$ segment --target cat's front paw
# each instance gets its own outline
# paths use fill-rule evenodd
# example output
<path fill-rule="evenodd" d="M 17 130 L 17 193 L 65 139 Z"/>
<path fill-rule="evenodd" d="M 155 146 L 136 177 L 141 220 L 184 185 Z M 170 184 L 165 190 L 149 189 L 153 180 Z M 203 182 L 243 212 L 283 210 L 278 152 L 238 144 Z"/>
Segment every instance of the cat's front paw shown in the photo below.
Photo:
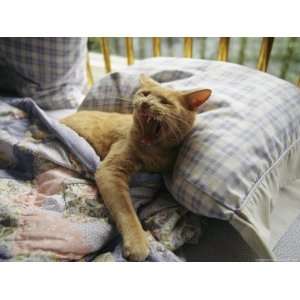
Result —
<path fill-rule="evenodd" d="M 147 240 L 146 233 L 143 233 L 143 235 L 140 235 L 129 238 L 126 238 L 124 241 L 123 250 L 123 254 L 128 260 L 133 261 L 144 261 L 147 257 L 148 256 L 150 251 L 149 248 L 149 241 Z"/>

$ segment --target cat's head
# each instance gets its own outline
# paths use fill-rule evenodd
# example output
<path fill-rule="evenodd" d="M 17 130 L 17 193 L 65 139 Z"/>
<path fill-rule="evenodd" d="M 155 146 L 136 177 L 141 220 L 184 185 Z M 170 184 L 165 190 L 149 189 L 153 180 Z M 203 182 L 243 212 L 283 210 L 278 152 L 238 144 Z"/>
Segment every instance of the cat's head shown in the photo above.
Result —
<path fill-rule="evenodd" d="M 184 138 L 193 127 L 196 115 L 197 108 L 207 100 L 211 94 L 211 90 L 207 89 L 195 90 L 186 92 L 178 91 L 163 86 L 149 77 L 141 74 L 140 79 L 141 86 L 134 96 L 133 100 L 134 110 L 133 112 L 135 125 L 141 143 L 149 145 L 158 144 L 162 144 L 168 146 L 174 146 L 180 144 Z"/>

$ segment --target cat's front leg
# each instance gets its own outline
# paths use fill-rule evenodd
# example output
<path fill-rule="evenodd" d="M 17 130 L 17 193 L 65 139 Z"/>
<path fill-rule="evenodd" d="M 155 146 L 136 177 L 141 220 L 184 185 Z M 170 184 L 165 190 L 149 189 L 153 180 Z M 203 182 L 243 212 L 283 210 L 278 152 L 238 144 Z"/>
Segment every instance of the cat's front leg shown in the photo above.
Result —
<path fill-rule="evenodd" d="M 110 152 L 96 172 L 95 177 L 97 185 L 104 202 L 117 226 L 123 238 L 123 252 L 124 256 L 133 261 L 143 261 L 149 254 L 149 243 L 146 235 L 137 216 L 130 197 L 128 183 L 130 175 L 137 170 L 137 165 L 123 153 L 115 153 L 111 150 Z"/>

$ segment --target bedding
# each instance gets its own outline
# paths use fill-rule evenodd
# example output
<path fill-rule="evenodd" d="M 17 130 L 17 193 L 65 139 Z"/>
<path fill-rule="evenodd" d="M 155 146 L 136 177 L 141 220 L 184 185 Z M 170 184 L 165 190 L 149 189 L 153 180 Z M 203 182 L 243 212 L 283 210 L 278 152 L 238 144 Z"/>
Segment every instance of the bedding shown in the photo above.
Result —
<path fill-rule="evenodd" d="M 58 109 L 73 108 L 77 107 L 84 97 L 87 91 L 86 66 L 87 44 L 87 38 L 65 37 L 51 37 L 43 38 L 37 37 L 27 38 L 18 37 L 14 38 L 0 38 L 0 89 L 2 96 L 4 92 L 13 95 L 17 95 L 21 97 L 33 97 L 40 106 L 45 109 Z"/>
<path fill-rule="evenodd" d="M 260 257 L 274 259 L 271 247 L 272 238 L 271 236 L 274 213 L 277 207 L 286 207 L 277 196 L 280 189 L 300 178 L 300 89 L 294 85 L 265 73 L 235 64 L 205 60 L 172 58 L 151 58 L 140 62 L 124 70 L 107 75 L 95 84 L 80 107 L 81 110 L 96 109 L 104 111 L 130 112 L 132 108 L 130 100 L 139 85 L 138 79 L 141 72 L 151 76 L 156 80 L 168 86 L 183 90 L 198 88 L 209 88 L 213 90 L 213 95 L 202 107 L 194 130 L 185 140 L 172 173 L 164 175 L 164 179 L 168 189 L 177 201 L 191 211 L 197 214 L 229 221 Z"/>
<path fill-rule="evenodd" d="M 93 181 L 93 171 L 101 162 L 92 148 L 74 132 L 46 114 L 29 98 L 8 98 L 0 97 L 0 261 L 126 261 L 122 255 L 121 239 L 114 226 Z M 130 193 L 150 241 L 150 254 L 147 261 L 180 261 L 184 259 L 176 254 L 176 250 L 186 243 L 198 243 L 203 233 L 202 219 L 178 204 L 165 187 L 160 174 L 141 174 L 136 175 L 130 184 Z M 38 126 L 43 126 L 51 134 L 46 140 L 38 140 L 31 137 Z"/>

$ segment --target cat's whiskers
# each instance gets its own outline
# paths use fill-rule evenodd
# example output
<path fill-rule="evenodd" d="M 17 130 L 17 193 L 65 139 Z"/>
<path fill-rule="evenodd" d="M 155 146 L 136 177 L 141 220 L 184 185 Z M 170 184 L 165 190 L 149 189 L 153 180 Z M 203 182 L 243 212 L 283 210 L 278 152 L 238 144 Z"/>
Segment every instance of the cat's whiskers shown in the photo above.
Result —
<path fill-rule="evenodd" d="M 183 127 L 190 127 L 191 125 L 191 124 L 175 116 L 170 115 L 166 115 L 165 118 L 165 120 L 168 120 L 169 119 L 171 124 L 173 125 L 171 126 L 175 126 L 177 127 L 179 132 L 181 132 Z"/>
<path fill-rule="evenodd" d="M 176 126 L 174 129 L 174 123 L 169 123 L 166 119 L 165 124 L 166 124 L 168 129 L 170 130 L 174 137 L 177 143 L 180 143 L 181 139 L 180 132 Z"/>
<path fill-rule="evenodd" d="M 190 123 L 186 121 L 181 118 L 178 117 L 178 116 L 167 113 L 166 112 L 165 117 L 167 117 L 174 120 L 179 122 L 187 126 L 190 126 Z"/>
<path fill-rule="evenodd" d="M 177 130 L 175 130 L 177 129 L 173 127 L 169 127 L 173 133 L 175 139 L 177 144 L 179 144 L 181 141 L 180 135 L 179 134 Z"/>
<path fill-rule="evenodd" d="M 178 139 L 180 143 L 182 139 L 182 134 L 183 130 L 182 125 L 183 123 L 183 126 L 187 126 L 190 127 L 191 125 L 187 122 L 186 122 L 183 120 L 177 117 L 173 116 L 169 116 L 171 115 L 167 116 L 171 119 L 175 119 L 176 122 L 172 122 L 173 129 L 178 133 Z M 178 123 L 178 121 L 181 121 L 181 123 Z"/>

